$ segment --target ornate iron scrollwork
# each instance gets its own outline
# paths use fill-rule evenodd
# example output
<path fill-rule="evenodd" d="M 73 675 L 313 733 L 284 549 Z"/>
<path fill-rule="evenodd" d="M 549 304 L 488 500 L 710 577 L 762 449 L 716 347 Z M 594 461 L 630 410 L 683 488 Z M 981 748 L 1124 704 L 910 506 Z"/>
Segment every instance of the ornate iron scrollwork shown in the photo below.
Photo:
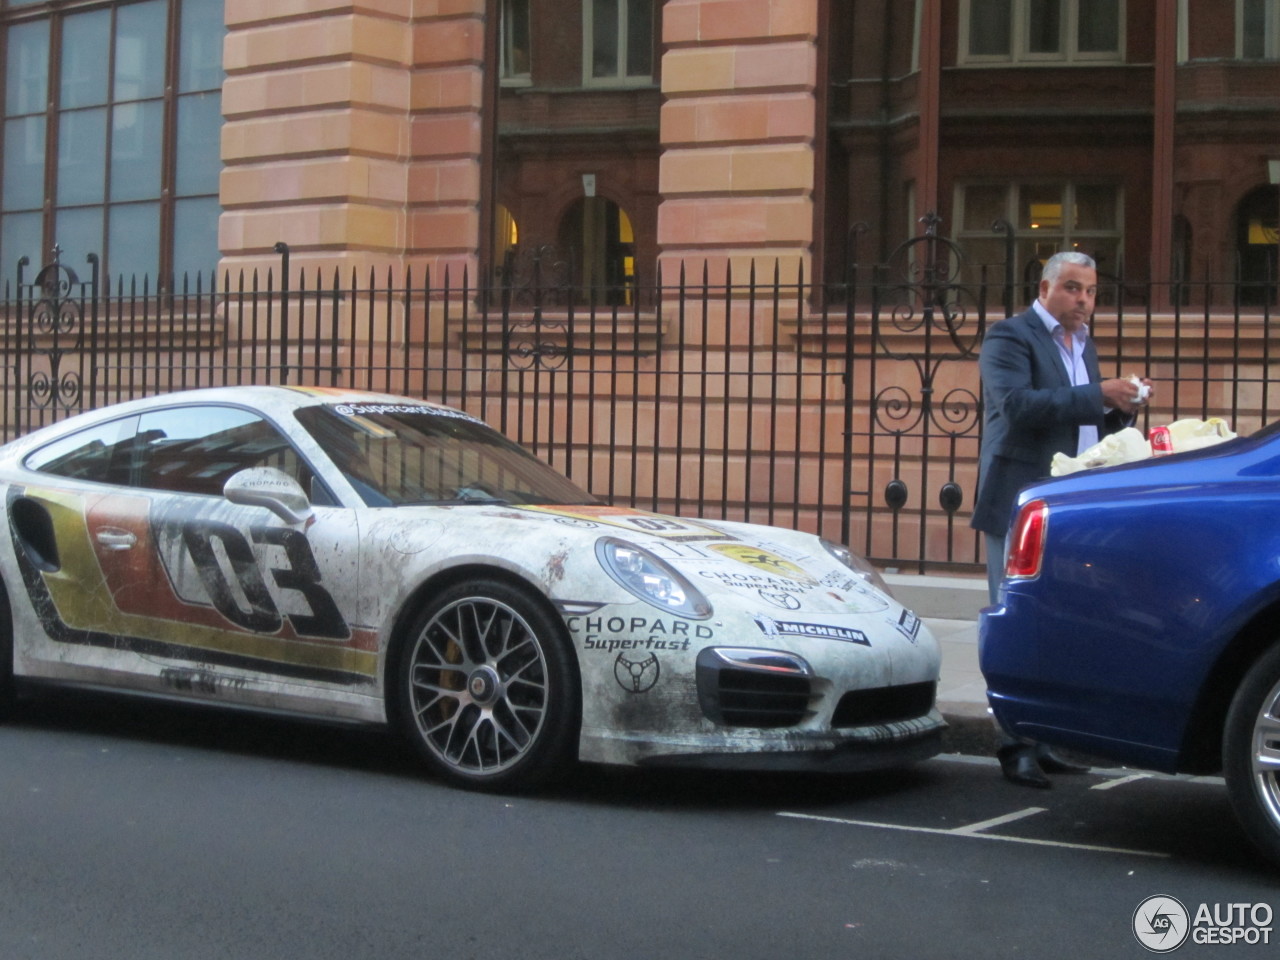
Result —
<path fill-rule="evenodd" d="M 529 248 L 514 248 L 506 254 L 502 271 L 502 299 L 505 322 L 503 339 L 504 353 L 511 365 L 518 369 L 558 369 L 564 366 L 570 354 L 568 321 L 560 319 L 549 320 L 544 317 L 543 308 L 571 309 L 575 294 L 571 255 L 567 258 L 560 257 L 554 245 L 545 244 Z"/>
<path fill-rule="evenodd" d="M 21 334 L 28 357 L 27 401 L 32 409 L 73 411 L 79 408 L 84 392 L 83 376 L 79 369 L 62 369 L 65 355 L 84 350 L 85 330 L 83 299 L 85 286 L 74 270 L 60 261 L 61 248 L 55 246 L 53 261 L 41 268 L 28 288 L 23 281 L 23 270 L 30 263 L 27 257 L 20 258 L 18 269 L 18 289 L 29 289 L 30 306 L 25 330 Z M 97 257 L 90 254 L 89 261 L 92 266 L 96 286 Z M 36 357 L 45 358 L 47 369 L 39 369 L 34 361 Z"/>
<path fill-rule="evenodd" d="M 926 441 L 938 436 L 954 440 L 977 435 L 980 419 L 980 400 L 973 390 L 957 386 L 938 397 L 939 372 L 946 363 L 974 360 L 986 328 L 984 306 L 972 287 L 962 282 L 963 253 L 954 242 L 938 235 L 939 218 L 932 212 L 921 219 L 926 232 L 899 245 L 880 270 L 873 321 L 873 335 L 878 355 L 915 369 L 918 388 L 900 381 L 877 392 L 870 405 L 876 429 L 895 438 L 918 435 Z M 940 506 L 950 515 L 957 511 L 964 500 L 962 489 L 950 478 L 939 491 Z M 904 507 L 908 489 L 897 479 L 885 491 L 885 503 L 896 512 Z M 909 335 L 916 343 L 923 341 L 923 349 L 907 351 L 896 346 L 896 338 Z"/>

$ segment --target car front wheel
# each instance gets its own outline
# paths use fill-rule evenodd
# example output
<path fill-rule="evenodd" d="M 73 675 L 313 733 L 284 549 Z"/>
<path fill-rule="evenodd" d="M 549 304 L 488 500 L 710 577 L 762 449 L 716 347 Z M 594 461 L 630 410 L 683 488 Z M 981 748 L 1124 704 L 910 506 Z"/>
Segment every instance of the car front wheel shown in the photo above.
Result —
<path fill-rule="evenodd" d="M 11 713 L 14 700 L 13 661 L 13 635 L 12 620 L 7 591 L 2 581 L 0 583 L 0 720 L 6 719 Z"/>
<path fill-rule="evenodd" d="M 1248 671 L 1232 702 L 1228 714 L 1224 738 L 1224 771 L 1231 803 L 1246 832 L 1258 847 L 1275 862 L 1280 863 L 1280 644 L 1264 654 Z"/>
<path fill-rule="evenodd" d="M 453 585 L 421 611 L 403 642 L 394 680 L 395 706 L 400 723 L 430 765 L 451 780 L 473 787 L 495 790 L 529 786 L 551 775 L 571 759 L 579 699 L 577 675 L 563 625 L 547 610 L 524 593 L 498 580 L 486 580 Z"/>

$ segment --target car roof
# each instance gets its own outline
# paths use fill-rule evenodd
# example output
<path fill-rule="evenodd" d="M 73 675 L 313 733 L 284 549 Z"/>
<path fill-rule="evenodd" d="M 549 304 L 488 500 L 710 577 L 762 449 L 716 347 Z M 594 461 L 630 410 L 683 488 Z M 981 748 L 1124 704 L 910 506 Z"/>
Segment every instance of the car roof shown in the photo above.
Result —
<path fill-rule="evenodd" d="M 240 385 L 182 390 L 116 403 L 72 416 L 40 428 L 10 442 L 2 448 L 5 455 L 20 453 L 30 447 L 39 446 L 65 434 L 114 419 L 142 412 L 185 405 L 226 404 L 250 406 L 271 417 L 282 417 L 304 407 L 343 404 L 413 406 L 457 414 L 455 409 L 426 400 L 385 393 L 343 388 L 265 385 Z"/>

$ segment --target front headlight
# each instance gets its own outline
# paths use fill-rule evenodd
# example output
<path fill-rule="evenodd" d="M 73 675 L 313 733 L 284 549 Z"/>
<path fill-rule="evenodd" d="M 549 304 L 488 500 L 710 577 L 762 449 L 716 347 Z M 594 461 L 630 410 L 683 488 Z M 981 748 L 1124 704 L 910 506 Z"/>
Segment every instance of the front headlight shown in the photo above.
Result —
<path fill-rule="evenodd" d="M 858 576 L 871 585 L 892 597 L 892 591 L 877 569 L 869 562 L 853 552 L 846 546 L 822 539 L 823 546 L 829 553 Z"/>
<path fill-rule="evenodd" d="M 643 548 L 624 540 L 608 537 L 596 541 L 596 553 L 601 566 L 617 583 L 636 596 L 659 609 L 694 619 L 706 619 L 712 615 L 711 605 L 692 583 L 664 561 Z"/>

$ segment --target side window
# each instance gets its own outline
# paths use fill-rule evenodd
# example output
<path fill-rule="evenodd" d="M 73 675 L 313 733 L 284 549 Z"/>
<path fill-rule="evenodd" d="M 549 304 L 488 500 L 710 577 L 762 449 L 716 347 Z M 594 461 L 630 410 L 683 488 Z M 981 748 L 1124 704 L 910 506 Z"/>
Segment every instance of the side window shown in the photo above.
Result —
<path fill-rule="evenodd" d="M 67 478 L 120 485 L 129 485 L 134 458 L 135 440 L 138 417 L 132 416 L 98 425 L 64 438 L 45 446 L 28 456 L 26 466 L 31 469 Z"/>
<path fill-rule="evenodd" d="M 295 478 L 309 491 L 311 486 L 311 473 L 286 439 L 275 427 L 252 412 L 230 407 L 201 406 L 169 409 L 142 414 L 138 419 L 135 485 L 147 488 L 219 496 L 227 479 L 240 470 L 252 467 L 275 467 Z"/>

